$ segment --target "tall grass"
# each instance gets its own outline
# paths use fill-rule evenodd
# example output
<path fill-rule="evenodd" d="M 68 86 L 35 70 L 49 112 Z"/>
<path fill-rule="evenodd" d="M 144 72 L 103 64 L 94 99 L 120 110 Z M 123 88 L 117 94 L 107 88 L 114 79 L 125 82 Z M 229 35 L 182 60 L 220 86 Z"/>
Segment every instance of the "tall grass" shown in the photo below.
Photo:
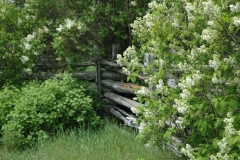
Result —
<path fill-rule="evenodd" d="M 98 131 L 86 131 L 72 130 L 68 132 L 60 132 L 51 139 L 52 140 L 39 141 L 36 147 L 26 151 L 21 152 L 17 151 L 8 152 L 4 147 L 0 150 L 0 159 L 3 160 L 141 160 L 154 160 L 169 159 L 173 159 L 173 156 L 169 152 L 165 152 L 152 148 L 147 148 L 141 143 L 135 140 L 136 132 L 128 128 L 124 127 L 119 127 L 115 124 L 111 123 L 107 123 L 105 127 Z"/>

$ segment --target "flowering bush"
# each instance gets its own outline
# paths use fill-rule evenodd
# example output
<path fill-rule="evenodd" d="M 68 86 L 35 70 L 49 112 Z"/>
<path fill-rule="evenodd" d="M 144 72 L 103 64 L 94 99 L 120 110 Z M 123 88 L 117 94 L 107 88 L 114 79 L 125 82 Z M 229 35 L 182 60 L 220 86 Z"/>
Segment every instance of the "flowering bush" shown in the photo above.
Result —
<path fill-rule="evenodd" d="M 147 3 L 151 0 L 145 0 L 146 3 L 134 1 L 127 2 L 123 4 L 121 0 L 105 1 L 85 1 L 79 0 L 72 2 L 65 0 L 60 1 L 54 0 L 27 0 L 25 1 L 0 1 L 0 31 L 1 35 L 0 44 L 0 86 L 2 86 L 8 82 L 20 82 L 19 79 L 23 73 L 31 74 L 34 70 L 37 64 L 55 64 L 61 61 L 70 64 L 77 61 L 84 61 L 94 55 L 93 49 L 93 45 L 97 44 L 101 49 L 101 53 L 110 53 L 111 43 L 117 43 L 124 47 L 129 44 L 131 40 L 129 23 L 132 22 L 135 17 L 145 13 Z"/>
<path fill-rule="evenodd" d="M 177 147 L 180 152 L 190 159 L 235 159 L 240 157 L 240 127 L 239 123 L 240 117 L 240 68 L 239 64 L 240 56 L 240 3 L 233 0 L 223 0 L 219 1 L 211 0 L 201 0 L 197 1 L 185 0 L 177 0 L 173 2 L 170 0 L 152 1 L 149 5 L 150 11 L 144 16 L 136 19 L 132 25 L 132 32 L 135 38 L 134 40 L 136 45 L 130 46 L 122 55 L 118 55 L 118 63 L 124 66 L 123 70 L 128 75 L 130 80 L 135 81 L 140 74 L 144 75 L 144 83 L 149 87 L 150 91 L 143 89 L 136 91 L 137 98 L 143 105 L 132 110 L 138 115 L 140 125 L 138 137 L 147 143 L 154 144 L 160 146 L 164 144 Z M 146 64 L 144 58 L 146 53 L 151 54 L 155 59 Z"/>

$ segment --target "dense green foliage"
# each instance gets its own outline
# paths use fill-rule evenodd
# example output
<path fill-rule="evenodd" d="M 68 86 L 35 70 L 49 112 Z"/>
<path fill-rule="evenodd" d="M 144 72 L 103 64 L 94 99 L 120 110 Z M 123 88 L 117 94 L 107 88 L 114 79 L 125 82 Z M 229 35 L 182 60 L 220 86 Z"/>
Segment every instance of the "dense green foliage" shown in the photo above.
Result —
<path fill-rule="evenodd" d="M 140 133 L 138 137 L 148 143 L 161 146 L 165 144 L 172 147 L 172 144 L 178 144 L 178 150 L 190 159 L 210 159 L 214 160 L 219 159 L 237 159 L 240 155 L 240 68 L 240 2 L 233 0 L 200 0 L 196 1 L 188 0 L 162 0 L 149 3 L 150 12 L 144 16 L 137 19 L 132 25 L 132 32 L 135 38 L 135 46 L 131 46 L 124 52 L 123 56 L 118 55 L 118 63 L 124 66 L 123 70 L 129 75 L 129 79 L 136 81 L 138 74 L 143 74 L 145 78 L 145 84 L 149 87 L 150 91 L 143 88 L 137 91 L 136 90 L 137 98 L 143 105 L 132 109 L 139 117 L 140 125 L 139 129 Z M 145 55 L 147 53 L 154 56 L 154 60 L 146 64 Z"/>
<path fill-rule="evenodd" d="M 117 44 L 124 50 L 131 42 L 131 35 L 130 24 L 137 16 L 145 14 L 147 4 L 150 0 L 141 1 L 136 7 L 126 0 L 123 4 L 122 0 L 112 0 L 100 1 L 94 0 L 90 1 L 86 0 L 77 0 L 73 1 L 63 0 L 33 0 L 6 2 L 8 1 L 0 0 L 0 37 L 0 87 L 7 83 L 19 83 L 23 73 L 29 74 L 33 73 L 38 65 L 55 65 L 59 63 L 66 63 L 70 65 L 74 62 L 84 61 L 94 56 L 93 45 L 99 45 L 99 53 L 104 54 L 105 57 L 110 57 L 111 47 L 113 43 Z"/>
<path fill-rule="evenodd" d="M 0 92 L 0 97 L 1 133 L 3 142 L 6 146 L 22 148 L 34 145 L 35 141 L 40 139 L 44 139 L 50 136 L 58 130 L 76 127 L 89 128 L 95 128 L 102 124 L 102 122 L 94 110 L 92 98 L 88 96 L 84 85 L 71 78 L 67 73 L 57 78 L 49 79 L 42 83 L 36 82 L 32 82 L 23 86 L 20 89 L 7 87 Z"/>

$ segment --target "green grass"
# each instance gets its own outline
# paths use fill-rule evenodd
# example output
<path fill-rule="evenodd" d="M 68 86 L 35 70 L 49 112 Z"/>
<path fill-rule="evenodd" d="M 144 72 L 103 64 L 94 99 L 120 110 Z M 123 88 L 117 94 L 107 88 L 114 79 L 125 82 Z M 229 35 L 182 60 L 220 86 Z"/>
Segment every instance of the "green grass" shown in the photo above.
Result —
<path fill-rule="evenodd" d="M 141 160 L 154 160 L 169 159 L 173 159 L 172 155 L 170 155 L 168 151 L 164 152 L 153 148 L 147 148 L 141 143 L 135 140 L 136 132 L 128 128 L 124 127 L 118 127 L 116 124 L 108 123 L 105 127 L 99 131 L 70 131 L 66 133 L 60 132 L 50 140 L 38 142 L 36 148 L 21 152 L 17 151 L 12 151 L 10 152 L 3 148 L 5 147 L 0 148 L 0 159 L 3 160 Z"/>

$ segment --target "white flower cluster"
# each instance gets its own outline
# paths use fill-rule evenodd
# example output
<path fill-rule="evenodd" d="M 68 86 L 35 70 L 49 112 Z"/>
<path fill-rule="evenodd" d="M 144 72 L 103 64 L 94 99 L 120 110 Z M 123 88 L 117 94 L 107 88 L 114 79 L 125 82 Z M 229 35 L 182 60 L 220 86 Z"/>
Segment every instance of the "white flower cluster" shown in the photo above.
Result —
<path fill-rule="evenodd" d="M 227 145 L 226 138 L 224 137 L 219 143 L 218 141 L 218 145 L 220 149 L 220 151 L 222 154 L 227 153 L 228 153 L 230 149 Z"/>
<path fill-rule="evenodd" d="M 237 27 L 239 27 L 240 25 L 240 17 L 233 17 L 233 24 Z"/>
<path fill-rule="evenodd" d="M 234 119 L 232 118 L 231 113 L 228 113 L 227 116 L 228 117 L 224 119 L 224 121 L 226 124 L 225 129 L 226 133 L 229 133 L 227 134 L 231 136 L 232 135 L 239 134 L 240 136 L 239 132 L 240 133 L 238 130 L 237 132 L 233 125 L 233 123 Z"/>
<path fill-rule="evenodd" d="M 29 61 L 29 57 L 27 56 L 21 56 L 20 60 L 21 60 L 23 64 L 24 64 Z"/>
<path fill-rule="evenodd" d="M 126 60 L 130 60 L 134 58 L 135 58 L 135 57 L 137 53 L 135 49 L 135 48 L 134 44 L 133 46 L 129 46 L 123 53 L 123 55 Z"/>
<path fill-rule="evenodd" d="M 217 77 L 216 74 L 213 74 L 212 80 L 213 84 L 223 84 L 225 81 L 225 79 L 221 77 Z"/>
<path fill-rule="evenodd" d="M 127 75 L 130 75 L 131 73 L 126 67 L 122 67 L 123 72 Z"/>
<path fill-rule="evenodd" d="M 130 4 L 130 5 L 135 6 L 137 6 L 137 2 L 134 0 L 135 1 L 131 1 Z"/>
<path fill-rule="evenodd" d="M 28 34 L 26 38 L 24 39 L 29 42 L 33 40 L 35 38 L 35 34 Z"/>
<path fill-rule="evenodd" d="M 216 70 L 220 67 L 221 63 L 219 59 L 219 56 L 216 54 L 213 55 L 213 60 L 209 60 L 209 67 L 214 69 L 215 70 Z"/>
<path fill-rule="evenodd" d="M 210 43 L 214 42 L 214 39 L 215 41 L 218 37 L 218 33 L 217 30 L 215 30 L 209 27 L 208 27 L 202 31 L 202 33 L 201 37 L 204 41 L 205 40 Z"/>
<path fill-rule="evenodd" d="M 182 100 L 174 99 L 175 104 L 172 106 L 174 107 L 179 111 L 177 112 L 184 114 L 188 111 L 189 107 L 187 104 L 186 100 Z"/>
<path fill-rule="evenodd" d="M 140 110 L 135 107 L 131 107 L 131 111 L 137 115 L 140 113 L 141 113 Z"/>
<path fill-rule="evenodd" d="M 78 30 L 81 30 L 83 28 L 84 24 L 82 22 L 74 20 L 72 20 L 68 18 L 66 19 L 65 20 L 65 24 L 62 25 L 61 23 L 58 28 L 55 29 L 59 32 L 60 32 L 65 29 L 70 29 L 75 26 L 76 26 Z"/>
<path fill-rule="evenodd" d="M 195 16 L 192 14 L 197 11 L 196 8 L 195 4 L 187 3 L 185 7 L 185 9 L 187 12 L 188 21 L 189 21 L 192 26 L 193 22 L 192 24 L 191 22 L 195 20 Z M 192 27 L 194 27 L 193 25 Z"/>
<path fill-rule="evenodd" d="M 121 54 L 117 54 L 117 61 L 116 59 L 117 64 L 120 64 L 118 65 L 123 66 L 123 60 L 124 60 Z"/>
<path fill-rule="evenodd" d="M 191 76 L 186 76 L 186 78 L 181 80 L 181 81 L 178 85 L 178 87 L 180 87 L 182 91 L 180 94 L 180 97 L 183 99 L 187 99 L 191 96 L 191 92 L 189 91 L 194 85 L 195 87 L 195 84 L 201 80 L 202 74 L 201 76 L 200 71 L 197 70 L 196 73 L 195 73 L 190 77 Z"/>
<path fill-rule="evenodd" d="M 229 65 L 234 66 L 236 64 L 237 64 L 236 58 L 231 56 L 227 57 L 229 58 L 224 58 L 223 61 Z"/>
<path fill-rule="evenodd" d="M 213 0 L 207 0 L 209 1 L 204 2 L 206 1 L 202 2 L 203 8 L 204 13 L 209 16 L 213 15 L 214 17 L 218 17 L 220 14 L 221 8 L 217 5 L 216 5 L 211 1 Z"/>
<path fill-rule="evenodd" d="M 142 122 L 141 122 L 138 128 L 140 134 L 144 133 L 145 127 L 147 126 L 146 123 Z"/>
<path fill-rule="evenodd" d="M 135 58 L 130 61 L 130 62 L 132 66 L 136 66 L 139 65 L 139 61 L 137 57 L 135 57 Z"/>
<path fill-rule="evenodd" d="M 159 7 L 161 5 L 155 1 L 151 1 L 153 2 L 148 3 L 148 7 L 153 10 Z"/>
<path fill-rule="evenodd" d="M 229 4 L 229 7 L 232 12 L 237 12 L 235 13 L 240 12 L 240 2 L 239 2 L 237 3 L 236 4 L 236 5 L 231 4 L 230 6 Z"/>
<path fill-rule="evenodd" d="M 163 90 L 164 84 L 162 79 L 159 79 L 158 84 L 156 86 L 157 91 L 161 93 Z"/>
<path fill-rule="evenodd" d="M 173 23 L 172 22 L 173 27 L 178 28 L 180 27 L 179 22 L 177 18 L 174 18 Z"/>
<path fill-rule="evenodd" d="M 140 87 L 142 88 L 138 90 L 134 93 L 140 96 L 145 96 L 149 93 L 149 89 L 148 91 L 146 87 Z"/>
<path fill-rule="evenodd" d="M 181 150 L 181 154 L 182 153 L 186 156 L 190 158 L 190 160 L 194 160 L 195 158 L 193 154 L 192 155 L 193 151 L 193 148 L 188 144 L 186 144 L 186 148 L 182 148 Z"/>

